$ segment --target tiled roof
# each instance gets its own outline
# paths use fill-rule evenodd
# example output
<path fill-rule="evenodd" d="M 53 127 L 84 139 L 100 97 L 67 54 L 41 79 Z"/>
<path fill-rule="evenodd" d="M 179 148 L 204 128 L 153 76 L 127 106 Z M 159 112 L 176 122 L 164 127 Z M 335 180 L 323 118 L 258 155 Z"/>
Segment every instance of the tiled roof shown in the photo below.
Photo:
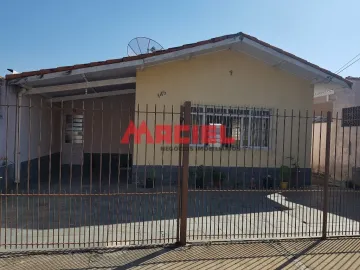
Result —
<path fill-rule="evenodd" d="M 355 77 L 349 76 L 345 78 L 348 80 L 360 80 L 360 77 Z"/>
<path fill-rule="evenodd" d="M 143 54 L 135 56 L 106 60 L 107 61 L 92 62 L 84 64 L 80 64 L 69 66 L 65 66 L 54 68 L 31 71 L 15 74 L 10 74 L 6 75 L 6 79 L 10 80 L 13 79 L 27 77 L 37 75 L 43 75 L 56 72 L 67 71 L 84 68 L 111 64 L 125 62 L 142 59 L 152 56 L 160 55 L 182 50 L 199 46 L 214 43 L 238 36 L 242 36 L 255 42 L 259 44 L 272 49 L 278 52 L 294 59 L 308 65 L 321 71 L 327 74 L 332 77 L 345 81 L 347 84 L 351 86 L 351 82 L 348 81 L 342 77 L 330 71 L 320 67 L 305 60 L 281 49 L 277 47 L 271 45 L 254 37 L 241 32 L 236 34 L 226 35 L 206 40 L 167 49 L 147 54 Z"/>

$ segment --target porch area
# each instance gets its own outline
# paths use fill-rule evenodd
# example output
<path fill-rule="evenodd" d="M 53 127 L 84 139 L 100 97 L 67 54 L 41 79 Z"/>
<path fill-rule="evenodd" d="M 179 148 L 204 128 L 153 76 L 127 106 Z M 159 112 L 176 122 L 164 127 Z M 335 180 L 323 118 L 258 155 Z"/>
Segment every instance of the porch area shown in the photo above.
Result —
<path fill-rule="evenodd" d="M 3 108 L 5 124 L 5 142 L 6 164 L 0 168 L 0 173 L 3 178 L 0 188 L 8 193 L 13 192 L 47 191 L 51 192 L 82 192 L 86 190 L 102 190 L 104 186 L 112 186 L 131 183 L 131 174 L 133 154 L 133 143 L 121 144 L 120 140 L 128 126 L 135 116 L 135 99 L 136 69 L 124 69 L 98 72 L 62 74 L 45 79 L 39 78 L 29 79 L 19 93 L 15 88 L 7 95 Z"/>

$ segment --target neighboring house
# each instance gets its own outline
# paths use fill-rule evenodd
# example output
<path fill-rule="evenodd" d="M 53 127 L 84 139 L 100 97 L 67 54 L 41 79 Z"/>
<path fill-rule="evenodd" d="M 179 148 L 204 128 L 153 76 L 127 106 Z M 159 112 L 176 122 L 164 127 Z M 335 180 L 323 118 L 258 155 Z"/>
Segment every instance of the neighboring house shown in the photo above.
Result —
<path fill-rule="evenodd" d="M 230 135 L 236 137 L 237 145 L 241 147 L 241 155 L 237 151 L 209 152 L 204 150 L 190 151 L 190 166 L 204 165 L 226 170 L 231 180 L 241 178 L 248 182 L 254 173 L 264 176 L 270 167 L 277 174 L 283 157 L 294 156 L 299 158 L 299 164 L 306 180 L 310 183 L 311 121 L 300 121 L 301 132 L 294 133 L 290 139 L 290 123 L 276 125 L 274 115 L 278 111 L 305 115 L 313 109 L 314 85 L 326 82 L 336 88 L 351 88 L 351 83 L 342 77 L 244 33 L 238 33 L 142 55 L 85 64 L 6 75 L 9 87 L 17 90 L 11 94 L 23 107 L 12 125 L 19 129 L 19 135 L 14 136 L 19 143 L 12 146 L 17 154 L 14 158 L 18 166 L 16 179 L 21 182 L 37 182 L 40 178 L 48 181 L 50 165 L 53 173 L 59 169 L 59 165 L 84 165 L 84 172 L 98 171 L 101 165 L 103 171 L 112 171 L 116 176 L 120 154 L 121 167 L 132 167 L 132 177 L 141 182 L 145 179 L 145 170 L 153 169 L 165 179 L 177 180 L 179 152 L 162 151 L 162 145 L 147 145 L 144 139 L 140 144 L 121 144 L 120 140 L 131 120 L 137 123 L 147 120 L 149 129 L 154 130 L 154 124 L 176 124 L 180 122 L 179 117 L 180 106 L 186 101 L 192 101 L 192 122 L 198 124 L 224 124 L 224 120 L 215 120 L 224 114 L 228 122 L 238 123 L 237 130 L 248 130 L 252 127 L 261 126 L 263 133 L 248 133 L 240 136 L 235 129 Z M 212 119 L 204 116 L 205 106 L 221 108 Z M 248 107 L 254 108 L 262 116 L 260 121 L 249 113 Z M 64 128 L 72 122 L 78 122 L 77 129 L 69 130 Z M 232 118 L 232 108 L 239 108 L 237 119 Z M 278 148 L 283 142 L 287 141 L 282 149 Z M 39 163 L 44 171 L 39 173 Z"/>
<path fill-rule="evenodd" d="M 314 108 L 318 121 L 314 126 L 313 162 L 312 166 L 314 171 L 318 171 L 322 173 L 325 171 L 325 148 L 326 128 L 325 119 L 327 111 L 331 111 L 333 118 L 331 126 L 330 171 L 331 177 L 338 181 L 345 181 L 352 180 L 360 186 L 360 175 L 355 168 L 360 168 L 360 130 L 358 130 L 360 125 L 360 78 L 352 77 L 345 78 L 353 83 L 352 89 L 336 89 L 336 92 L 329 88 L 318 91 L 318 95 L 314 96 Z M 323 118 L 321 122 L 321 111 Z M 320 142 L 320 133 L 322 135 Z"/>

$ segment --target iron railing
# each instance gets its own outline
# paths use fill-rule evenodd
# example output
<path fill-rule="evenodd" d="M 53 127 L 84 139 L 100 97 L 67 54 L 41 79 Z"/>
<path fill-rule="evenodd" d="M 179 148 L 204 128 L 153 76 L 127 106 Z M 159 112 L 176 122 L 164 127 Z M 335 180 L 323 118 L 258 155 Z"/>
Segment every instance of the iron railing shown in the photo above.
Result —
<path fill-rule="evenodd" d="M 30 98 L 27 105 L 19 106 L 10 104 L 2 105 L 1 140 L 4 144 L 2 150 L 0 217 L 0 249 L 78 248 L 111 247 L 118 246 L 181 243 L 199 241 L 317 237 L 360 235 L 358 156 L 357 145 L 357 127 L 343 127 L 341 118 L 328 112 L 319 116 L 307 111 L 232 106 L 196 105 L 186 102 L 181 106 L 114 104 L 110 99 L 48 103 L 39 98 Z M 66 117 L 73 114 L 80 117 Z"/>

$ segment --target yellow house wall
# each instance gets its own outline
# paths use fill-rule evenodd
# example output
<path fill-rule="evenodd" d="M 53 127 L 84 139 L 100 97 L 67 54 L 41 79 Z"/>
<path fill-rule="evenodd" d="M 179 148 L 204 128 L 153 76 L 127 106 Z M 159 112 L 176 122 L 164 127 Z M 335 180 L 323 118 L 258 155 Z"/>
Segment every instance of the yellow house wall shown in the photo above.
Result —
<path fill-rule="evenodd" d="M 137 124 L 147 120 L 147 126 L 154 136 L 154 124 L 179 124 L 179 106 L 186 101 L 190 101 L 195 104 L 271 108 L 274 115 L 279 110 L 279 115 L 284 115 L 285 108 L 288 116 L 292 113 L 297 116 L 301 113 L 300 130 L 298 118 L 293 118 L 293 130 L 291 136 L 291 116 L 285 119 L 285 136 L 283 137 L 284 129 L 284 119 L 280 116 L 276 122 L 276 117 L 271 117 L 270 132 L 270 150 L 248 149 L 242 149 L 238 151 L 207 152 L 191 150 L 190 157 L 190 165 L 198 165 L 260 167 L 279 167 L 283 157 L 292 156 L 299 159 L 301 167 L 309 167 L 310 163 L 311 135 L 311 119 L 305 120 L 307 110 L 311 116 L 313 92 L 313 87 L 309 82 L 284 71 L 277 69 L 244 54 L 230 51 L 224 51 L 196 57 L 193 57 L 189 60 L 182 60 L 146 68 L 137 72 L 135 124 Z M 134 144 L 133 164 L 140 165 L 178 165 L 178 152 L 162 151 L 161 144 L 146 144 L 144 135 L 140 144 Z M 283 139 L 285 140 L 283 149 Z M 167 114 L 163 115 L 164 110 Z M 175 114 L 171 114 L 173 110 Z"/>

